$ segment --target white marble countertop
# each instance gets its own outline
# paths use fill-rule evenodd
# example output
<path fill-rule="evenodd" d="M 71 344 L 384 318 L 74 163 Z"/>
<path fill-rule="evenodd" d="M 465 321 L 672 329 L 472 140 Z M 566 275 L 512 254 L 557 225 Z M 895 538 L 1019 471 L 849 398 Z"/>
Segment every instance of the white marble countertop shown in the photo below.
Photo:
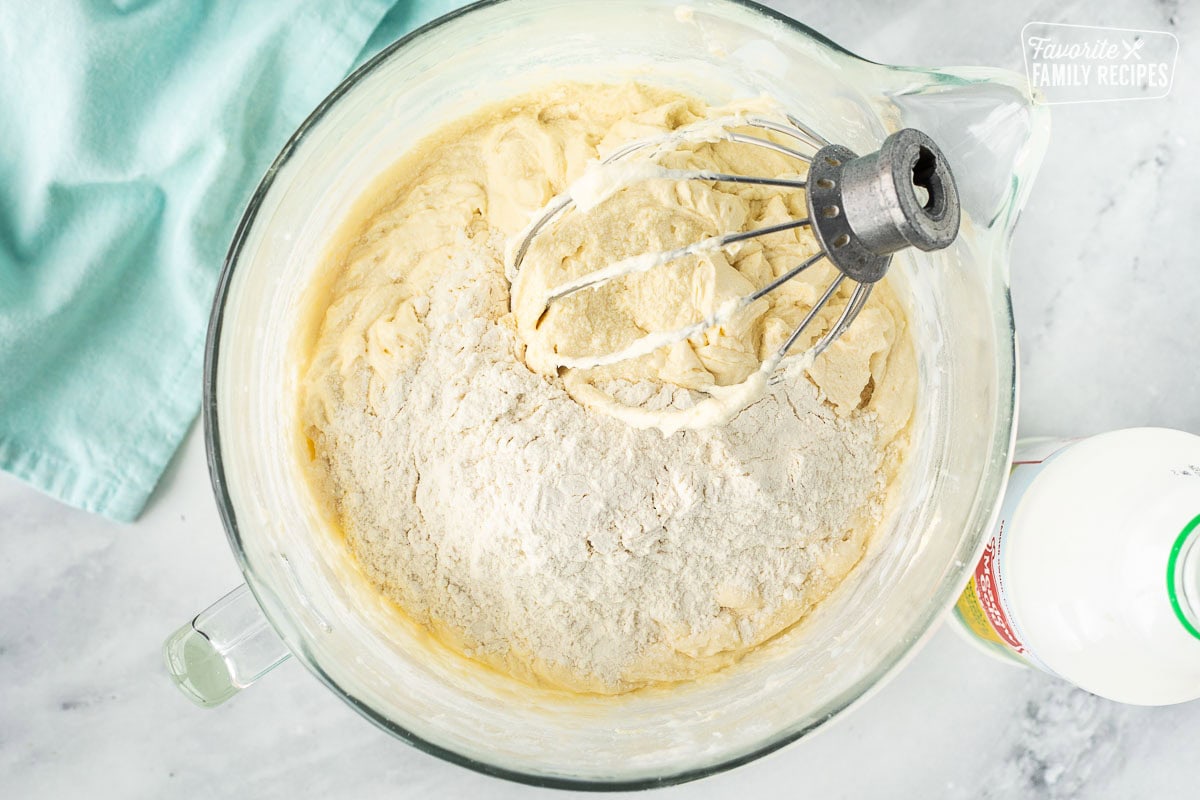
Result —
<path fill-rule="evenodd" d="M 194 429 L 140 522 L 126 527 L 63 507 L 5 476 L 0 481 L 0 797 L 90 797 L 549 797 L 553 793 L 487 778 L 437 760 L 385 736 L 324 690 L 294 661 L 222 707 L 205 712 L 189 704 L 172 686 L 160 661 L 163 638 L 240 580 L 210 493 L 199 431 Z M 792 1 L 773 4 L 869 59 L 892 63 L 1022 65 L 1017 36 L 1024 22 L 1042 20 L 1176 31 L 1182 43 L 1173 96 L 1155 101 L 1055 107 L 1053 141 L 1016 237 L 1013 269 L 1014 301 L 1022 348 L 1021 433 L 1075 435 L 1149 423 L 1200 432 L 1200 275 L 1197 269 L 1200 157 L 1192 143 L 1200 137 L 1199 69 L 1190 49 L 1200 43 L 1200 22 L 1180 0 L 973 3 L 887 2 L 848 4 Z M 1104 702 L 1046 676 L 992 662 L 943 628 L 903 672 L 864 705 L 820 734 L 734 772 L 657 793 L 659 797 L 793 796 L 819 798 L 1082 798 L 1195 797 L 1200 789 L 1200 703 L 1153 710 Z"/>

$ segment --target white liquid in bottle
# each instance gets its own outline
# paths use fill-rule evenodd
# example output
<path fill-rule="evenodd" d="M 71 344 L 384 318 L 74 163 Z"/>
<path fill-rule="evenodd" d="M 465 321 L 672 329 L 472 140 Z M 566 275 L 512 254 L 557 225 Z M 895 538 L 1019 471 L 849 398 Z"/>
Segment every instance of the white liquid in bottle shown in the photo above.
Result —
<path fill-rule="evenodd" d="M 1200 697 L 1200 436 L 1166 429 L 1140 428 L 1112 432 L 1080 440 L 1035 440 L 1019 443 L 996 531 L 952 615 L 971 639 L 996 654 L 1046 670 L 1090 692 L 1120 702 L 1149 705 L 1180 703 Z"/>

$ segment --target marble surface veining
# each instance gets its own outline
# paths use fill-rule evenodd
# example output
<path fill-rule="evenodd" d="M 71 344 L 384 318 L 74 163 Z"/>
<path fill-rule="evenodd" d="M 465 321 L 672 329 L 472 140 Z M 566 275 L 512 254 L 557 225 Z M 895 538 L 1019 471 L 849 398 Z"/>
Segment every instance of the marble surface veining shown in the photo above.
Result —
<path fill-rule="evenodd" d="M 160 662 L 162 638 L 239 580 L 209 489 L 198 431 L 194 429 L 141 521 L 124 527 L 63 507 L 4 476 L 0 484 L 0 797 L 89 797 L 549 797 L 553 793 L 486 778 L 420 753 L 376 731 L 291 661 L 256 687 L 213 711 L 199 711 L 175 692 Z M 1079 435 L 1146 423 L 1200 432 L 1200 241 L 1198 62 L 1200 8 L 1153 0 L 1049 2 L 780 2 L 772 4 L 870 59 L 890 63 L 1021 66 L 1018 32 L 1030 19 L 1175 31 L 1182 46 L 1172 95 L 1164 100 L 1055 107 L 1053 141 L 1015 238 L 1012 281 L 1021 346 L 1021 434 Z M 899 675 L 862 706 L 817 736 L 733 772 L 655 794 L 665 798 L 786 796 L 820 798 L 1076 798 L 1195 797 L 1200 790 L 1200 703 L 1157 709 L 1126 707 L 1100 700 L 1039 673 L 1012 668 L 979 655 L 944 627 Z"/>

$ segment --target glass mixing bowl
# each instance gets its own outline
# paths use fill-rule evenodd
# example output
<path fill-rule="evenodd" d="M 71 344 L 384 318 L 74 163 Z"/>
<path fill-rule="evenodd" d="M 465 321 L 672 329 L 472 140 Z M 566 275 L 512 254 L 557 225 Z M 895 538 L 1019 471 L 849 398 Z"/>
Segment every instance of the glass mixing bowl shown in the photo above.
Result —
<path fill-rule="evenodd" d="M 164 650 L 175 680 L 197 702 L 214 705 L 253 681 L 290 654 L 365 718 L 421 749 L 483 772 L 536 784 L 588 788 L 631 788 L 683 781 L 747 762 L 809 734 L 861 700 L 912 654 L 961 589 L 990 528 L 1007 475 L 1015 412 L 1015 344 L 1009 296 L 1007 259 L 1012 228 L 1046 144 L 1049 123 L 1020 75 L 988 69 L 925 70 L 884 66 L 862 60 L 802 25 L 749 2 L 697 0 L 684 12 L 670 0 L 492 0 L 444 17 L 397 42 L 349 77 L 304 123 L 263 178 L 237 231 L 219 286 L 208 341 L 204 411 L 212 480 L 230 540 L 247 582 L 171 637 Z M 327 241 L 361 190 L 407 148 L 442 124 L 488 101 L 568 78 L 610 81 L 636 79 L 671 85 L 716 101 L 767 92 L 826 137 L 861 152 L 874 151 L 889 132 L 909 125 L 929 133 L 942 147 L 958 180 L 964 214 L 961 234 L 953 247 L 935 254 L 904 253 L 893 264 L 896 286 L 910 309 L 919 358 L 920 388 L 912 453 L 893 495 L 894 511 L 851 577 L 802 623 L 723 672 L 678 686 L 600 698 L 533 689 L 445 650 L 404 619 L 363 580 L 348 553 L 318 517 L 298 469 L 295 342 L 301 297 Z"/>

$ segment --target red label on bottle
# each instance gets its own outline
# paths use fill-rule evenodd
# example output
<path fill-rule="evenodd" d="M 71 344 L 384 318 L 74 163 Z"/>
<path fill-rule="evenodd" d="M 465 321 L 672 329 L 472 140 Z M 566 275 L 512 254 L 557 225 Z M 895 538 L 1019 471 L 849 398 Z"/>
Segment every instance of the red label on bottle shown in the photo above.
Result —
<path fill-rule="evenodd" d="M 1056 674 L 1031 651 L 1022 632 L 1020 621 L 1014 614 L 1004 571 L 1010 567 L 1005 556 L 1013 532 L 1009 528 L 1022 498 L 1035 479 L 1055 455 L 1067 447 L 1072 440 L 1046 440 L 1030 440 L 1019 445 L 1006 493 L 1001 504 L 995 533 L 988 541 L 971 578 L 955 606 L 955 617 L 976 640 L 993 653 L 1031 665 L 1050 673 Z"/>
<path fill-rule="evenodd" d="M 996 559 L 998 550 L 997 546 L 998 538 L 994 537 L 987 544 L 974 573 L 974 583 L 979 604 L 996 634 L 1008 645 L 1020 653 L 1025 654 L 1025 648 L 1018 638 L 1013 627 L 1004 610 L 998 594 L 998 581 Z M 1001 533 L 1002 535 L 1004 521 L 1001 521 Z"/>

